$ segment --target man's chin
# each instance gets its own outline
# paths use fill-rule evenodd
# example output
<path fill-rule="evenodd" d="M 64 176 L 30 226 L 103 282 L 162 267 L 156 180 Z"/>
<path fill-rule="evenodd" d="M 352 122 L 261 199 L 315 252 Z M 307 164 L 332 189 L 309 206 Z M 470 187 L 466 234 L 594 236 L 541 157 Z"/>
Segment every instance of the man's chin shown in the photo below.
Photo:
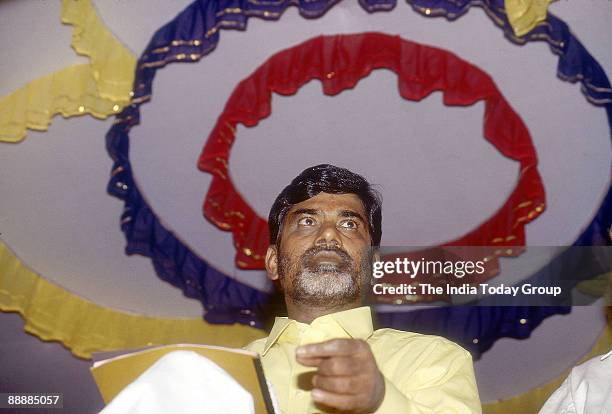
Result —
<path fill-rule="evenodd" d="M 339 271 L 337 266 L 329 266 L 321 265 L 303 272 L 298 283 L 294 288 L 292 296 L 295 301 L 314 306 L 337 306 L 352 302 L 359 297 L 359 289 L 357 283 L 349 273 Z"/>

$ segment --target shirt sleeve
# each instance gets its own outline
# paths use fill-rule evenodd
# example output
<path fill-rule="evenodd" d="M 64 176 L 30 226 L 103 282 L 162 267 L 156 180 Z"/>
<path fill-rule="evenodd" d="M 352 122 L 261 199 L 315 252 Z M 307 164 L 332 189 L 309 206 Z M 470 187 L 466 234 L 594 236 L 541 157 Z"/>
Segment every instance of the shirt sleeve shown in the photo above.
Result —
<path fill-rule="evenodd" d="M 404 363 L 400 360 L 395 368 L 390 371 L 390 375 L 385 377 L 385 396 L 381 405 L 375 413 L 380 414 L 390 414 L 397 413 L 416 414 L 427 413 L 480 414 L 482 410 L 476 384 L 471 356 L 468 352 L 456 345 L 440 338 L 425 349 L 417 359 L 407 357 L 408 363 Z M 407 353 L 415 351 L 408 347 L 403 351 Z M 418 364 L 418 367 L 408 367 L 407 364 L 412 365 Z"/>

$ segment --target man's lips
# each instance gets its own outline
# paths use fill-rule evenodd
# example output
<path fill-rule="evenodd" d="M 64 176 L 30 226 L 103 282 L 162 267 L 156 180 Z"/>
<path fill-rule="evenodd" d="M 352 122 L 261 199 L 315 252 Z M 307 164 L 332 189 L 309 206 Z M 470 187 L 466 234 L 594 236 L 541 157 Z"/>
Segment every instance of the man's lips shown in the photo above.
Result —
<path fill-rule="evenodd" d="M 315 254 L 312 260 L 319 264 L 326 264 L 324 263 L 333 264 L 338 264 L 343 262 L 343 258 L 337 253 L 333 251 L 322 251 L 316 254 Z"/>

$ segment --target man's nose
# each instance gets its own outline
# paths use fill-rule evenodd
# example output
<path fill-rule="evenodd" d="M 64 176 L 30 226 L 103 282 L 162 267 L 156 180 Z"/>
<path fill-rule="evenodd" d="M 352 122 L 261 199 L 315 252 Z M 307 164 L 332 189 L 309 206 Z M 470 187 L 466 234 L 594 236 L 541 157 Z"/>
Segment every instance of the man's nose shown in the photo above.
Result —
<path fill-rule="evenodd" d="M 319 233 L 315 242 L 316 246 L 341 247 L 341 240 L 339 232 L 334 223 L 325 223 L 321 228 Z"/>

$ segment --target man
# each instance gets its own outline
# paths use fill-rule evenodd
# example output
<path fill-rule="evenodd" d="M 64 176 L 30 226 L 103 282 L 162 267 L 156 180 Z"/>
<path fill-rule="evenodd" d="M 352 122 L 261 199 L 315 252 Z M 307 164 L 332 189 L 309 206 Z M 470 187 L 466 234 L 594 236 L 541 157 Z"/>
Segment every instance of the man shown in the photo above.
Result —
<path fill-rule="evenodd" d="M 574 367 L 559 388 L 554 391 L 540 410 L 538 414 L 550 414 L 563 413 L 567 414 L 606 413 L 612 413 L 612 349 L 607 354 L 594 357 L 581 364 Z M 603 296 L 607 304 L 606 313 L 608 326 L 612 327 L 612 273 L 608 273 L 608 282 Z M 612 253 L 610 250 L 600 250 L 604 255 Z M 604 256 L 600 258 L 609 262 L 610 257 Z M 612 239 L 612 229 L 609 237 Z"/>
<path fill-rule="evenodd" d="M 279 284 L 284 295 L 288 318 L 277 318 L 269 336 L 254 342 L 247 347 L 261 354 L 266 377 L 271 381 L 282 412 L 287 414 L 324 412 L 357 413 L 480 413 L 481 409 L 470 354 L 453 343 L 442 338 L 388 329 L 373 330 L 370 308 L 361 306 L 361 300 L 367 289 L 373 261 L 381 239 L 381 199 L 364 178 L 345 169 L 329 165 L 319 165 L 302 171 L 280 194 L 271 209 L 269 218 L 270 244 L 266 258 L 267 277 Z"/>

